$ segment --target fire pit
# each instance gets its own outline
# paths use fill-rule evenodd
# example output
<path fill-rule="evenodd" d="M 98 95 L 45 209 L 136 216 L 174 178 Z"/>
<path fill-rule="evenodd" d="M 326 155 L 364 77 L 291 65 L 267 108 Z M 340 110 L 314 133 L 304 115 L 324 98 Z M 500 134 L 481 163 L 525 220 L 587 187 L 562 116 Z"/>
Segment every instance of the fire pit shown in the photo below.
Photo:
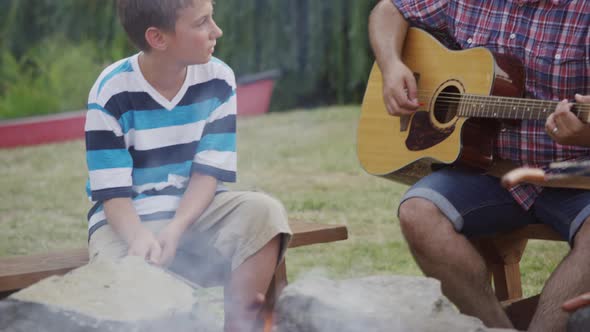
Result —
<path fill-rule="evenodd" d="M 109 332 L 195 331 L 206 332 L 223 331 L 223 303 L 222 294 L 209 294 L 210 290 L 194 285 L 158 268 L 152 266 L 137 258 L 126 258 L 120 263 L 93 263 L 73 271 L 65 276 L 48 278 L 0 302 L 0 330 L 20 332 L 38 331 Z M 333 280 L 316 276 L 307 276 L 288 286 L 284 289 L 272 313 L 263 314 L 264 322 L 257 327 L 257 332 L 351 332 L 363 331 L 422 332 L 455 331 L 459 332 L 484 331 L 501 331 L 487 328 L 476 318 L 463 315 L 441 294 L 439 282 L 431 278 L 400 276 L 383 276 L 344 280 Z"/>

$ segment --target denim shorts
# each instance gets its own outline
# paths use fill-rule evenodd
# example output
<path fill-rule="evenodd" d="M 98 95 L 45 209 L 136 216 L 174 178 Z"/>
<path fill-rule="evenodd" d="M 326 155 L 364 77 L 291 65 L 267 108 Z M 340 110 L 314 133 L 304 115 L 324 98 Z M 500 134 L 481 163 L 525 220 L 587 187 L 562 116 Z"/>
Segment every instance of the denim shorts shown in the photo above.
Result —
<path fill-rule="evenodd" d="M 411 187 L 401 199 L 401 203 L 408 199 L 417 197 L 429 200 L 449 219 L 457 231 L 469 237 L 474 237 L 505 232 L 528 224 L 541 223 L 549 225 L 572 245 L 575 235 L 585 221 L 590 215 L 590 191 L 575 189 L 553 188 L 544 188 L 528 211 L 523 209 L 514 199 L 510 193 L 500 185 L 499 178 L 460 168 L 448 167 L 433 173 L 422 179 Z"/>

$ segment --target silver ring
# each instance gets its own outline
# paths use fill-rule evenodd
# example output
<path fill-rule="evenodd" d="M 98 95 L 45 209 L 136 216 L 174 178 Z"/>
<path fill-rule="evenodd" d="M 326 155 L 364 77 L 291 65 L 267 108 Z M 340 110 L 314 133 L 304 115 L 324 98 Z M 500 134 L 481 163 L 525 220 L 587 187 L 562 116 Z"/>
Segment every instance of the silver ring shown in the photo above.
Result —
<path fill-rule="evenodd" d="M 559 130 L 558 129 L 557 127 L 554 127 L 552 131 L 553 134 L 557 134 Z"/>

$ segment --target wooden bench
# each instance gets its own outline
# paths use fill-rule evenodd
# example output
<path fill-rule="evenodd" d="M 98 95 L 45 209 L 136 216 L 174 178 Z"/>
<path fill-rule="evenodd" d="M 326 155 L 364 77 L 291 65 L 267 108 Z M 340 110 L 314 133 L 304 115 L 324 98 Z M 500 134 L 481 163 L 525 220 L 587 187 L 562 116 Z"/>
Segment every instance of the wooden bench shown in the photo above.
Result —
<path fill-rule="evenodd" d="M 87 248 L 78 248 L 58 251 L 42 254 L 23 256 L 17 256 L 0 258 L 0 299 L 5 297 L 16 291 L 31 285 L 47 277 L 54 275 L 62 275 L 89 262 Z M 293 238 L 288 248 L 293 248 L 315 244 L 331 242 L 348 239 L 348 232 L 346 226 L 321 224 L 298 221 L 291 221 L 290 225 L 293 232 Z M 285 260 L 278 268 L 266 298 L 273 302 L 287 282 L 287 278 Z"/>
<path fill-rule="evenodd" d="M 502 303 L 508 315 L 517 329 L 526 330 L 536 309 L 539 298 L 538 295 L 523 299 L 520 268 L 520 262 L 529 239 L 556 241 L 566 241 L 549 226 L 541 224 L 535 224 L 522 227 L 510 232 L 489 237 L 484 237 L 472 240 L 484 258 L 491 274 L 490 279 L 493 283 L 496 296 Z"/>

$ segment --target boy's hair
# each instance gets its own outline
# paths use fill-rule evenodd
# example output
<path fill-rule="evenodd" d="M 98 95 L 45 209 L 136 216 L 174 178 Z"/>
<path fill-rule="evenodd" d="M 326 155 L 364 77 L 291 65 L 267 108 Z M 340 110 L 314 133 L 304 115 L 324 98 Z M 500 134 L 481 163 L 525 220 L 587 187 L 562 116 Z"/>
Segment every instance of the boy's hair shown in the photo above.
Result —
<path fill-rule="evenodd" d="M 132 43 L 136 45 L 142 51 L 149 51 L 151 48 L 145 38 L 145 33 L 148 28 L 155 27 L 167 32 L 174 32 L 178 11 L 187 7 L 193 6 L 195 0 L 117 0 L 117 6 L 119 18 L 122 25 Z"/>

